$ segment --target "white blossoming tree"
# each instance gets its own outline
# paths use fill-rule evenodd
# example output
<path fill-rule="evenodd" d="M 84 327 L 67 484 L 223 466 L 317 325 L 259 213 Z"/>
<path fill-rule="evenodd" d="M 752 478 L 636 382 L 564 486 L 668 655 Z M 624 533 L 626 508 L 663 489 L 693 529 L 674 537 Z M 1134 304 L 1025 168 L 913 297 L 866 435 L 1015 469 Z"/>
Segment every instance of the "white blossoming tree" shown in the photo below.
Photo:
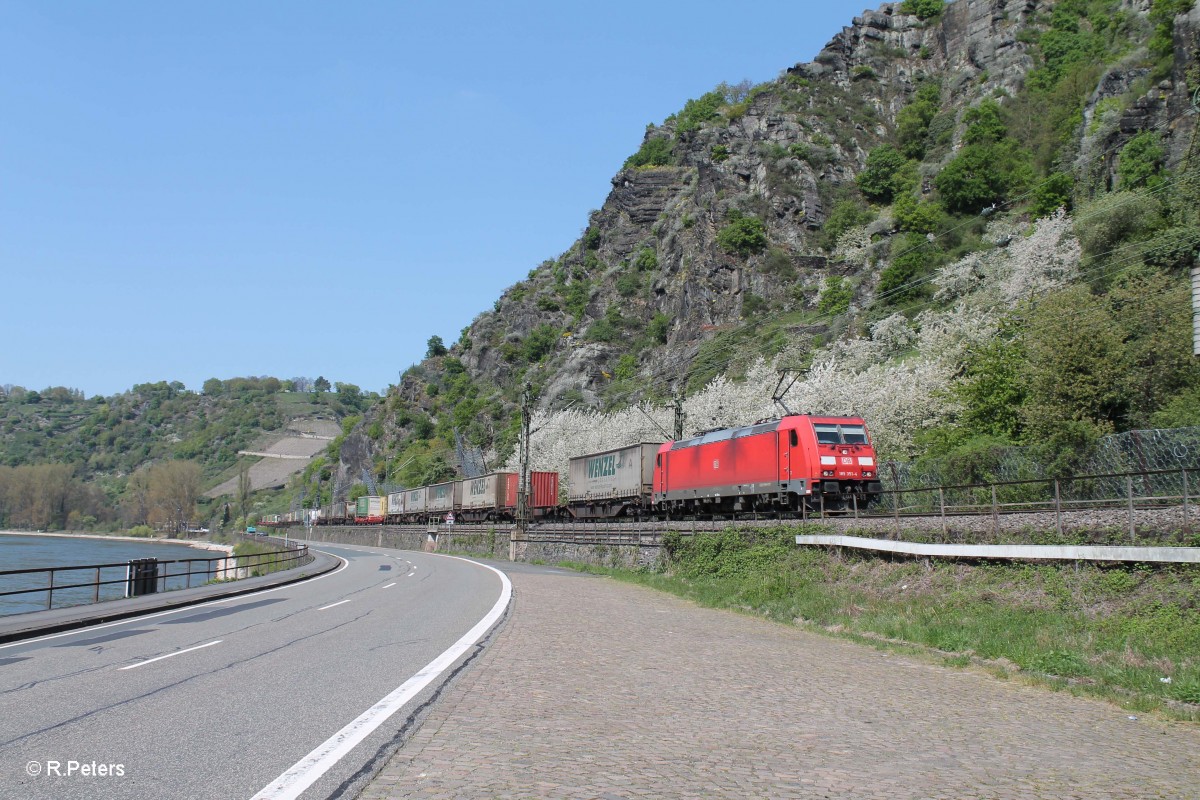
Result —
<path fill-rule="evenodd" d="M 994 337 L 1003 316 L 1019 301 L 1069 283 L 1078 273 L 1080 247 L 1073 234 L 1071 220 L 1061 211 L 1032 225 L 1003 221 L 991 224 L 985 237 L 996 247 L 971 254 L 939 271 L 934 280 L 936 308 L 925 309 L 911 321 L 899 312 L 872 324 L 869 336 L 852 337 L 832 343 L 814 355 L 810 369 L 785 393 L 782 403 L 794 413 L 851 414 L 865 417 L 881 458 L 912 457 L 916 433 L 947 422 L 958 409 L 949 391 L 970 349 Z M 673 427 L 674 409 L 643 405 L 607 412 L 575 409 L 534 414 L 530 450 L 531 468 L 560 471 L 565 482 L 570 457 L 645 441 L 665 441 Z M 780 365 L 794 362 L 796 354 L 787 350 L 774 360 L 759 359 L 749 366 L 742 380 L 719 376 L 684 402 L 686 437 L 708 429 L 748 425 L 783 413 L 772 400 Z M 863 258 L 871 245 L 867 228 L 844 234 L 839 252 L 846 258 Z M 517 468 L 515 454 L 508 468 Z"/>

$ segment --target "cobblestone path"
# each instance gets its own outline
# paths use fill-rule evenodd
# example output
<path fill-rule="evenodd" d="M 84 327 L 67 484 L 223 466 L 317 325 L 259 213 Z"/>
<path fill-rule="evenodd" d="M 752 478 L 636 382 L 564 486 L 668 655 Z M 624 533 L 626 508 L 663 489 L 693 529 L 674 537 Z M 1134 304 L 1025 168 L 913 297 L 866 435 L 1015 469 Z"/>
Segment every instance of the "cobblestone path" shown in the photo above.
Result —
<path fill-rule="evenodd" d="M 899 798 L 1001 799 L 1200 798 L 1200 728 L 1140 718 L 1109 704 L 928 663 L 730 612 L 703 609 L 680 599 L 602 577 L 516 573 L 512 615 L 481 656 L 435 706 L 421 727 L 364 791 L 362 798 L 838 798 L 892 800 Z"/>

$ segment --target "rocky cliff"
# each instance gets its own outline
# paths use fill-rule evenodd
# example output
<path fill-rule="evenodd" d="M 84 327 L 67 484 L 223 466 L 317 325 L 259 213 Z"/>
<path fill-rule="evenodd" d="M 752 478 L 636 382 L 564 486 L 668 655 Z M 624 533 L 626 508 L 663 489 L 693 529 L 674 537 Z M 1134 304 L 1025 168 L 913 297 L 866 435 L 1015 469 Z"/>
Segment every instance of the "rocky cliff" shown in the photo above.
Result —
<path fill-rule="evenodd" d="M 789 352 L 799 364 L 814 349 L 881 316 L 880 285 L 901 235 L 926 234 L 951 256 L 971 246 L 965 233 L 978 210 L 954 208 L 944 199 L 942 173 L 970 143 L 971 109 L 998 105 L 1014 148 L 1028 155 L 1026 188 L 1002 191 L 982 213 L 1030 214 L 1039 189 L 1061 175 L 1069 181 L 1064 197 L 1084 197 L 1118 185 L 1122 146 L 1144 131 L 1160 138 L 1168 168 L 1177 168 L 1194 145 L 1200 11 L 1175 0 L 1158 1 L 1186 13 L 1155 17 L 1150 0 L 959 0 L 949 3 L 886 3 L 841 30 L 812 62 L 785 68 L 778 79 L 758 86 L 721 86 L 647 130 L 642 147 L 616 174 L 604 206 L 590 214 L 584 234 L 568 251 L 539 265 L 476 318 L 452 347 L 409 372 L 376 417 L 384 423 L 380 434 L 344 467 L 350 474 L 393 458 L 423 433 L 459 427 L 486 450 L 502 452 L 513 443 L 511 415 L 522 384 L 531 383 L 543 407 L 619 405 L 693 390 L 717 374 L 740 371 L 753 356 Z M 873 152 L 900 142 L 912 180 L 894 195 L 870 194 L 860 179 Z M 846 229 L 867 223 L 870 256 L 852 260 L 836 245 Z M 942 221 L 925 225 L 903 220 L 924 210 Z M 1166 30 L 1166 58 L 1152 38 Z M 831 287 L 849 294 L 840 305 L 831 299 Z"/>

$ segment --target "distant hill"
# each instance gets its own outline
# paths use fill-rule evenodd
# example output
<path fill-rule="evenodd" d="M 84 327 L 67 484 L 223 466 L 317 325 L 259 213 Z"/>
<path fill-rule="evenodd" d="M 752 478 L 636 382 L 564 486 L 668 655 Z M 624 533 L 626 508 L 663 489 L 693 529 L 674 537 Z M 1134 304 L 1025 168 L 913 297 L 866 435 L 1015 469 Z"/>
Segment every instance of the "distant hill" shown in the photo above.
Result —
<path fill-rule="evenodd" d="M 236 477 L 241 465 L 252 465 L 254 488 L 283 485 L 289 475 L 306 467 L 313 456 L 325 450 L 341 432 L 341 421 L 369 406 L 372 400 L 350 384 L 340 384 L 334 392 L 290 391 L 291 383 L 268 377 L 206 381 L 203 392 L 189 391 L 180 383 L 141 384 L 119 395 L 85 398 L 79 391 L 58 387 L 38 391 L 9 386 L 0 391 L 0 466 L 23 468 L 46 464 L 65 465 L 76 484 L 100 488 L 114 510 L 120 506 L 129 477 L 141 467 L 172 460 L 193 461 L 200 467 L 202 486 L 214 498 Z M 250 452 L 297 456 L 289 459 L 262 458 Z M 94 516 L 105 517 L 91 502 L 89 508 Z"/>

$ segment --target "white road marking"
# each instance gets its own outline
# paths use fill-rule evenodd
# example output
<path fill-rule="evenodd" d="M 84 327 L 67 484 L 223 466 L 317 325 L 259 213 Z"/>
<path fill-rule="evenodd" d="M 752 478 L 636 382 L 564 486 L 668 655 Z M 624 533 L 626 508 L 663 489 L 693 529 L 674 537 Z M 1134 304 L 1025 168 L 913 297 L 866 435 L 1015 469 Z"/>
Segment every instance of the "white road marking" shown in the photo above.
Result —
<path fill-rule="evenodd" d="M 382 587 L 380 588 L 385 589 L 390 588 L 396 585 L 395 581 Z"/>
<path fill-rule="evenodd" d="M 179 655 L 205 648 L 221 643 L 224 640 L 214 640 L 214 641 L 201 645 L 181 650 L 134 664 L 118 668 L 121 670 L 129 670 Z"/>
<path fill-rule="evenodd" d="M 317 609 L 317 610 L 322 611 L 342 604 L 350 602 L 354 598 L 351 598 L 333 603 Z"/>
<path fill-rule="evenodd" d="M 60 633 L 20 640 L 6 644 L 0 644 L 0 649 L 36 643 L 72 635 L 133 623 L 138 623 L 158 617 L 199 609 L 233 600 L 241 600 L 285 589 L 295 588 L 301 584 L 310 582 L 334 575 L 348 567 L 349 562 L 342 558 L 326 551 L 320 551 L 342 561 L 342 565 L 331 572 L 286 585 L 240 595 L 235 598 L 225 598 L 155 613 L 137 616 L 109 623 L 83 627 Z"/>
<path fill-rule="evenodd" d="M 502 585 L 500 597 L 488 613 L 457 642 L 410 678 L 295 764 L 255 795 L 251 800 L 294 800 L 391 716 L 403 707 L 446 670 L 483 637 L 502 616 L 510 601 L 512 593 L 511 583 L 506 575 L 491 566 L 451 556 L 434 556 L 466 561 L 492 571 L 499 576 Z"/>

